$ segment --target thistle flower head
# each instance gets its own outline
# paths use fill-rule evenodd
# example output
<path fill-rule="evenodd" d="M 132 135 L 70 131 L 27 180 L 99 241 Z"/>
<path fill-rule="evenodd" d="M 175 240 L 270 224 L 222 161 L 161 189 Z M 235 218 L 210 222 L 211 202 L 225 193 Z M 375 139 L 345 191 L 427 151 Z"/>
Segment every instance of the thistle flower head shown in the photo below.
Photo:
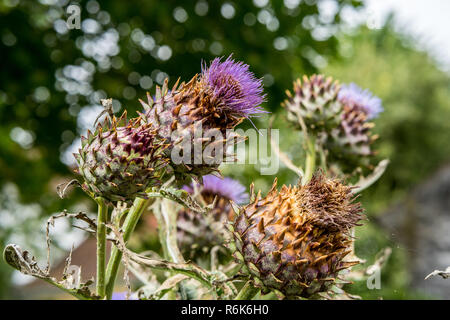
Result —
<path fill-rule="evenodd" d="M 338 95 L 338 99 L 343 103 L 359 109 L 366 113 L 368 120 L 373 119 L 377 117 L 383 110 L 382 103 L 381 99 L 374 95 L 367 89 L 364 90 L 354 83 L 351 83 L 346 85 L 342 85 L 339 91 Z"/>
<path fill-rule="evenodd" d="M 199 200 L 209 205 L 214 204 L 206 217 L 187 209 L 179 210 L 177 223 L 178 231 L 177 237 L 179 246 L 182 252 L 189 256 L 190 259 L 195 260 L 202 257 L 209 253 L 211 248 L 218 245 L 223 245 L 224 241 L 223 236 L 223 229 L 224 223 L 233 220 L 234 216 L 234 211 L 230 203 L 231 200 L 237 203 L 242 203 L 248 200 L 248 195 L 245 191 L 245 187 L 236 180 L 227 177 L 222 179 L 213 175 L 208 175 L 203 177 L 203 186 L 196 183 L 195 187 L 193 184 L 184 186 L 183 189 L 190 193 Z M 230 259 L 228 254 L 226 258 Z"/>
<path fill-rule="evenodd" d="M 156 93 L 154 99 L 148 93 L 148 102 L 141 101 L 145 111 L 142 115 L 143 121 L 149 124 L 156 130 L 158 135 L 170 145 L 166 152 L 169 156 L 174 151 L 183 157 L 181 163 L 172 161 L 171 165 L 178 183 L 184 184 L 192 178 L 199 180 L 203 176 L 217 171 L 221 161 L 235 157 L 226 150 L 228 146 L 244 140 L 238 133 L 232 130 L 245 119 L 257 113 L 263 112 L 259 105 L 264 99 L 261 82 L 248 69 L 248 65 L 233 61 L 230 57 L 223 62 L 218 59 L 214 60 L 208 68 L 205 64 L 201 75 L 196 75 L 188 82 L 176 83 L 170 91 L 166 80 L 162 88 L 156 87 Z M 200 151 L 195 154 L 195 150 Z"/>
<path fill-rule="evenodd" d="M 332 131 L 326 143 L 326 147 L 328 151 L 328 162 L 338 173 L 350 176 L 354 174 L 359 170 L 371 167 L 371 161 L 372 157 L 376 152 L 372 150 L 372 144 L 378 137 L 378 135 L 373 135 L 370 130 L 376 125 L 369 120 L 377 117 L 379 113 L 383 111 L 380 99 L 367 90 L 363 90 L 352 82 L 351 84 L 342 86 L 338 94 L 338 100 L 343 104 L 343 110 L 340 125 Z"/>
<path fill-rule="evenodd" d="M 267 196 L 262 199 L 259 193 L 254 201 L 241 209 L 233 224 L 234 243 L 230 246 L 236 259 L 242 263 L 253 278 L 265 291 L 276 290 L 289 297 L 309 297 L 317 293 L 327 291 L 336 278 L 339 272 L 357 263 L 343 258 L 351 252 L 352 239 L 349 230 L 362 219 L 360 203 L 353 203 L 354 198 L 351 192 L 351 188 L 344 185 L 338 180 L 328 178 L 319 172 L 305 185 L 293 186 L 283 186 L 279 192 L 276 188 L 276 181 Z"/>
<path fill-rule="evenodd" d="M 112 123 L 107 122 L 98 125 L 94 133 L 88 132 L 87 137 L 82 137 L 82 148 L 74 155 L 78 163 L 77 172 L 84 178 L 83 189 L 91 195 L 103 197 L 110 201 L 131 201 L 137 196 L 144 196 L 145 189 L 151 186 L 158 185 L 165 166 L 169 163 L 163 152 L 167 146 L 158 139 L 155 131 L 149 124 L 139 125 L 140 119 L 131 120 L 127 122 L 124 115 L 118 122 L 114 117 Z"/>
<path fill-rule="evenodd" d="M 201 186 L 196 182 L 197 186 L 200 190 L 203 195 L 209 194 L 230 200 L 239 204 L 245 203 L 248 199 L 248 195 L 246 192 L 246 188 L 238 181 L 228 177 L 220 178 L 214 175 L 207 175 L 202 177 L 203 182 Z M 182 188 L 190 193 L 194 193 L 194 188 L 193 184 L 189 185 L 186 185 Z"/>
<path fill-rule="evenodd" d="M 220 104 L 221 108 L 225 109 L 229 112 L 245 117 L 249 117 L 256 114 L 265 112 L 259 105 L 264 101 L 263 88 L 261 79 L 257 79 L 253 73 L 249 71 L 249 65 L 235 61 L 229 56 L 223 63 L 220 58 L 215 58 L 208 67 L 205 63 L 202 67 L 201 81 L 211 89 L 213 100 Z"/>

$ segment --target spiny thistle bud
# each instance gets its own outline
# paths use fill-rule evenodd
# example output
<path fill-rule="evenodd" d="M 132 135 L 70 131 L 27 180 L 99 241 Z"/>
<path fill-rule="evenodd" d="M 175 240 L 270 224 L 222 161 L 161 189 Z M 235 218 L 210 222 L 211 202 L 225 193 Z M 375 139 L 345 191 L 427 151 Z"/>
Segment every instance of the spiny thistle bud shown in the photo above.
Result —
<path fill-rule="evenodd" d="M 188 83 L 176 84 L 169 92 L 166 81 L 161 89 L 157 87 L 154 100 L 148 93 L 148 103 L 141 101 L 145 111 L 142 118 L 157 130 L 159 136 L 163 138 L 171 145 L 167 152 L 172 154 L 174 150 L 183 157 L 181 163 L 172 162 L 172 166 L 177 176 L 183 181 L 190 177 L 200 180 L 202 176 L 217 171 L 220 163 L 230 155 L 226 154 L 226 147 L 243 140 L 243 138 L 234 133 L 226 134 L 228 129 L 232 129 L 245 119 L 263 111 L 259 106 L 264 100 L 261 80 L 256 78 L 249 70 L 249 66 L 239 62 L 235 62 L 229 57 L 222 63 L 218 57 L 209 66 L 203 65 L 201 76 L 194 76 Z M 204 151 L 208 148 L 210 152 L 205 158 Z M 199 131 L 205 133 L 199 135 Z M 216 132 L 220 137 L 216 138 Z M 200 148 L 200 152 L 196 152 Z"/>
<path fill-rule="evenodd" d="M 327 143 L 327 149 L 329 153 L 329 160 L 331 164 L 336 164 L 343 173 L 352 173 L 357 167 L 370 167 L 370 158 L 374 153 L 371 149 L 371 144 L 379 137 L 376 135 L 372 135 L 370 131 L 375 125 L 369 120 L 377 117 L 379 113 L 383 111 L 381 100 L 377 97 L 372 95 L 368 90 L 364 90 L 353 83 L 349 85 L 343 85 L 338 94 L 338 98 L 344 106 L 340 125 L 332 131 Z"/>
<path fill-rule="evenodd" d="M 167 146 L 157 139 L 157 135 L 152 127 L 146 124 L 142 125 L 139 118 L 127 121 L 125 112 L 118 121 L 114 116 L 111 122 L 107 120 L 102 124 L 98 125 L 94 133 L 88 131 L 87 137 L 82 137 L 82 146 L 78 154 L 74 154 L 78 164 L 77 172 L 84 178 L 83 189 L 94 197 L 103 197 L 110 201 L 131 201 L 137 196 L 145 196 L 144 191 L 149 187 L 158 185 L 164 168 L 169 161 L 162 153 Z"/>
<path fill-rule="evenodd" d="M 266 197 L 261 198 L 259 193 L 253 202 L 241 209 L 231 228 L 235 239 L 230 245 L 236 259 L 245 265 L 247 270 L 253 278 L 264 290 L 276 290 L 288 297 L 309 297 L 317 293 L 327 291 L 337 277 L 339 272 L 358 263 L 343 259 L 351 252 L 352 241 L 349 230 L 362 219 L 360 203 L 354 203 L 351 188 L 334 179 L 327 178 L 321 173 L 317 173 L 306 185 L 293 187 L 283 186 L 279 192 L 276 189 L 276 181 Z"/>
<path fill-rule="evenodd" d="M 322 75 L 313 75 L 309 78 L 304 75 L 303 82 L 298 78 L 294 83 L 293 95 L 290 91 L 286 91 L 288 98 L 281 104 L 287 109 L 287 119 L 295 125 L 299 129 L 303 129 L 303 123 L 307 130 L 313 133 L 327 133 L 338 126 L 340 122 L 342 109 L 342 105 L 337 98 L 339 90 L 339 84 L 330 77 L 326 78 Z"/>
<path fill-rule="evenodd" d="M 212 175 L 203 176 L 203 185 L 193 184 L 182 187 L 195 197 L 199 201 L 207 205 L 214 205 L 207 217 L 185 208 L 179 211 L 177 224 L 178 230 L 177 238 L 180 249 L 183 254 L 190 254 L 189 258 L 195 260 L 199 257 L 209 254 L 211 248 L 218 245 L 222 245 L 224 240 L 222 234 L 223 223 L 230 221 L 234 218 L 234 212 L 230 203 L 230 200 L 238 204 L 245 203 L 248 199 L 248 195 L 245 191 L 245 187 L 236 180 L 226 177 L 222 179 Z"/>

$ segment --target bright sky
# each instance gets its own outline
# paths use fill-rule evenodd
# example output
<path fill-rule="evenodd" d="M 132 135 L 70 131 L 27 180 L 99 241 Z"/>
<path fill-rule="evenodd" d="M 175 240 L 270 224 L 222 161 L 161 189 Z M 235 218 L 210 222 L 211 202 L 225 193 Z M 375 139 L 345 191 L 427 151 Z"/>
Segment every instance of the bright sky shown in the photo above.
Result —
<path fill-rule="evenodd" d="M 378 27 L 392 9 L 397 17 L 397 27 L 417 37 L 420 48 L 426 48 L 445 70 L 450 71 L 450 0 L 366 0 L 366 13 L 368 26 Z"/>

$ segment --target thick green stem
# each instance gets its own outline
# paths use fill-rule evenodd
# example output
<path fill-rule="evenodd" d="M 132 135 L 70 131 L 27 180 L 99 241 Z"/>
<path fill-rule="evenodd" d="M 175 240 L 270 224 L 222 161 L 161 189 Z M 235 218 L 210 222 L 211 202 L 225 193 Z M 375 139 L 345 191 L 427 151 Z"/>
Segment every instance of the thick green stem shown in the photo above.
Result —
<path fill-rule="evenodd" d="M 154 201 L 152 198 L 148 199 L 136 198 L 133 205 L 130 209 L 124 222 L 122 227 L 123 233 L 123 237 L 124 241 L 128 241 L 138 222 L 142 214 L 149 205 Z M 122 252 L 118 248 L 114 246 L 111 251 L 110 259 L 107 266 L 106 275 L 106 293 L 107 299 L 111 299 L 118 270 L 122 257 Z"/>
<path fill-rule="evenodd" d="M 251 280 L 249 280 L 244 286 L 234 300 L 250 300 L 258 293 L 260 289 L 255 287 L 254 286 Z"/>
<path fill-rule="evenodd" d="M 307 143 L 306 155 L 306 159 L 305 172 L 302 178 L 302 185 L 304 185 L 308 183 L 312 177 L 313 174 L 315 170 L 316 159 L 315 140 L 312 138 L 308 138 Z"/>
<path fill-rule="evenodd" d="M 99 197 L 95 199 L 98 205 L 97 231 L 97 284 L 96 282 L 97 295 L 102 299 L 105 295 L 105 271 L 106 249 L 106 225 L 108 213 L 108 208 L 103 198 Z"/>

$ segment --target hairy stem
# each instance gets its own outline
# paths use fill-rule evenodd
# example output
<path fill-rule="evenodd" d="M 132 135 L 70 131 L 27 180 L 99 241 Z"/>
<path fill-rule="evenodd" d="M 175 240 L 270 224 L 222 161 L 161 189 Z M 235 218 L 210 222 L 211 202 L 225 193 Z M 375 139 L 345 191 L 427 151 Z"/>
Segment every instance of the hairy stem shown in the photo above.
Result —
<path fill-rule="evenodd" d="M 244 286 L 234 300 L 250 300 L 258 293 L 260 289 L 255 287 L 254 286 L 251 280 L 249 280 Z"/>
<path fill-rule="evenodd" d="M 124 241 L 128 241 L 138 222 L 142 214 L 145 210 L 154 200 L 153 198 L 146 199 L 140 198 L 136 198 L 122 226 L 123 233 L 123 237 Z M 122 253 L 115 245 L 111 251 L 110 259 L 107 266 L 106 273 L 106 293 L 107 299 L 111 299 L 118 270 L 122 257 Z"/>
<path fill-rule="evenodd" d="M 108 213 L 108 208 L 103 198 L 99 197 L 95 199 L 98 205 L 97 232 L 97 280 L 96 284 L 97 294 L 102 299 L 105 295 L 105 271 L 106 249 L 106 225 Z"/>
<path fill-rule="evenodd" d="M 316 159 L 315 140 L 311 137 L 309 137 L 306 142 L 307 146 L 306 151 L 306 157 L 305 174 L 303 175 L 301 183 L 304 185 L 308 183 L 312 177 L 313 174 L 315 170 Z"/>
<path fill-rule="evenodd" d="M 161 209 L 160 214 L 163 221 L 163 228 L 162 226 L 163 231 L 161 241 L 165 243 L 165 247 L 167 250 L 168 259 L 176 263 L 185 263 L 184 259 L 178 247 L 177 240 L 177 215 L 176 207 L 172 201 L 162 200 L 161 203 Z"/>
<path fill-rule="evenodd" d="M 157 210 L 155 210 L 155 216 L 157 217 L 159 229 L 159 235 L 160 241 L 162 245 L 164 256 L 167 260 L 180 264 L 184 263 L 185 261 L 178 247 L 177 240 L 177 219 L 178 215 L 177 210 L 176 203 L 170 200 L 162 199 L 161 198 L 159 206 Z M 179 284 L 180 293 L 184 299 L 186 297 L 186 291 L 182 281 Z"/>

